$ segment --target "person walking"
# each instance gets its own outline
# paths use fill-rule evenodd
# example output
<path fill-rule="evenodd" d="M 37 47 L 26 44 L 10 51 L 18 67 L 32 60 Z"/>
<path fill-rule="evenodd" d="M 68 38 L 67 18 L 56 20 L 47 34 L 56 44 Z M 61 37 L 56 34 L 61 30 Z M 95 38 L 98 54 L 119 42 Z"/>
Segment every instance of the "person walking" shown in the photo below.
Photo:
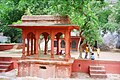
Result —
<path fill-rule="evenodd" d="M 97 51 L 97 55 L 99 59 L 100 56 L 100 48 L 98 46 Z"/>

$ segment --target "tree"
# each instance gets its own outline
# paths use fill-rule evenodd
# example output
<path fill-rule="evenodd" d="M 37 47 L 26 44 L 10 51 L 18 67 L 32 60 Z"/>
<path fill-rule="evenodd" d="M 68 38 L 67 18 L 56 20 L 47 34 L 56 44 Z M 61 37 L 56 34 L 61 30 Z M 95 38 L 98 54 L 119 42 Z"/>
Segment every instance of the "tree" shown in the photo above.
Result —
<path fill-rule="evenodd" d="M 11 23 L 18 21 L 16 20 L 20 20 L 21 16 L 25 14 L 28 15 L 42 15 L 46 14 L 59 15 L 64 15 L 62 16 L 68 15 L 70 18 L 72 23 L 80 26 L 80 31 L 83 31 L 83 36 L 84 36 L 86 41 L 87 41 L 91 44 L 93 44 L 95 40 L 99 41 L 100 39 L 100 30 L 106 28 L 105 25 L 108 21 L 107 17 L 108 18 L 111 12 L 112 11 L 108 9 L 103 11 L 103 7 L 107 6 L 106 5 L 104 1 L 105 0 L 28 0 L 30 1 L 26 0 L 1 0 L 0 7 L 0 25 L 2 26 L 1 30 L 5 33 L 4 31 L 10 31 L 10 28 L 7 27 L 8 24 L 13 24 Z M 6 32 L 7 37 L 8 36 L 11 36 L 12 38 L 12 35 L 8 35 Z M 15 42 L 17 41 L 13 41 L 11 42 Z M 14 37 L 15 35 L 15 34 L 13 35 Z M 17 31 L 16 29 L 15 31 Z"/>
<path fill-rule="evenodd" d="M 93 44 L 95 40 L 100 40 L 99 35 L 100 37 L 99 33 L 99 29 L 98 22 L 99 24 L 98 18 L 96 14 L 96 10 L 101 7 L 98 7 L 102 4 L 101 1 L 91 0 L 93 1 L 89 0 L 75 0 L 75 1 L 73 0 L 69 1 L 63 0 L 59 0 L 57 1 L 52 1 L 51 3 L 52 5 L 49 10 L 52 11 L 52 14 L 64 15 L 68 15 L 70 18 L 72 23 L 75 24 L 79 25 L 81 30 L 82 32 L 83 30 L 83 36 L 85 36 L 85 40 L 89 42 L 91 44 Z"/>
<path fill-rule="evenodd" d="M 46 0 L 42 1 L 34 0 L 26 1 L 28 0 L 20 0 L 19 4 L 18 6 L 20 10 L 24 10 L 25 12 L 25 14 L 31 15 L 42 14 L 63 15 L 63 16 L 68 15 L 70 18 L 72 23 L 75 24 L 79 25 L 82 31 L 83 31 L 83 35 L 88 37 L 84 38 L 90 43 L 93 43 L 95 39 L 96 40 L 100 40 L 99 35 L 98 17 L 97 16 L 95 12 L 98 9 L 96 8 L 100 8 L 102 3 L 103 3 L 103 1 L 99 1 L 93 0 L 94 1 L 88 0 L 84 0 L 86 1 L 82 0 L 81 1 L 79 0 L 74 0 L 76 1 L 72 0 L 69 1 L 65 0 L 54 0 L 50 1 Z M 92 36 L 93 35 L 95 36 Z"/>
<path fill-rule="evenodd" d="M 118 30 L 120 26 L 119 27 L 120 21 L 119 17 L 120 19 L 120 13 L 119 15 L 120 11 L 120 5 L 119 7 L 120 3 L 120 2 L 119 0 L 116 4 L 112 4 L 108 3 L 109 4 L 105 6 L 101 9 L 99 14 L 98 14 L 100 22 L 101 29 L 105 31 L 105 30 L 109 30 L 109 31 L 113 32 Z"/>
<path fill-rule="evenodd" d="M 117 33 L 118 31 L 118 41 L 116 46 L 118 47 L 116 48 L 120 48 L 120 33 L 119 32 L 120 28 L 119 24 L 120 26 L 120 5 L 119 7 L 120 3 L 120 0 L 118 0 L 118 2 L 114 4 L 107 3 L 109 4 L 103 8 L 102 8 L 100 12 L 102 13 L 98 14 L 100 18 L 99 19 L 101 23 L 100 22 L 101 30 L 105 31 L 104 32 L 108 31 L 112 32 L 111 33 L 116 31 Z"/>
<path fill-rule="evenodd" d="M 8 27 L 8 25 L 14 23 L 12 22 L 17 22 L 17 20 L 20 20 L 22 15 L 23 15 L 24 12 L 19 10 L 16 5 L 18 4 L 19 0 L 15 1 L 17 0 L 8 0 L 4 1 L 6 0 L 1 0 L 0 3 L 0 22 L 1 20 L 0 28 L 2 32 L 3 32 L 5 36 L 9 36 L 11 38 L 11 42 L 18 42 L 18 38 L 19 40 L 21 36 L 21 30 L 20 29 L 16 29 L 14 28 Z"/>
<path fill-rule="evenodd" d="M 42 0 L 1 0 L 0 3 L 0 31 L 4 33 L 5 36 L 7 36 L 11 37 L 11 42 L 18 42 L 21 37 L 21 31 L 20 29 L 16 29 L 14 28 L 8 27 L 8 25 L 13 23 L 16 22 L 21 19 L 21 18 L 24 14 L 27 15 L 46 14 L 48 13 L 46 8 L 48 8 L 48 4 L 47 2 L 49 1 L 45 0 L 41 1 Z"/>

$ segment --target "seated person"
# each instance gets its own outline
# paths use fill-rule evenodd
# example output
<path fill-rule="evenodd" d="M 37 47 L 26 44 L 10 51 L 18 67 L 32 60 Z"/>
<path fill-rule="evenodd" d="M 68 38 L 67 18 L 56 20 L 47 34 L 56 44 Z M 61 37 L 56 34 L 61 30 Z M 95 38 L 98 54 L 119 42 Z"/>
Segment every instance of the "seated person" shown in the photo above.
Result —
<path fill-rule="evenodd" d="M 91 60 L 95 60 L 95 57 L 93 52 L 91 55 Z"/>

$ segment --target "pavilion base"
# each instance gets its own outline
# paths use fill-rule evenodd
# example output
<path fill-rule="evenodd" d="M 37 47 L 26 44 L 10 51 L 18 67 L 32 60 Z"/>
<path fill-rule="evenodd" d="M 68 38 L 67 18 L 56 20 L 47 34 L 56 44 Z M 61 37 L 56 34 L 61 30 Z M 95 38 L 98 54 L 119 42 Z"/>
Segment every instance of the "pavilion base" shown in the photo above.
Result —
<path fill-rule="evenodd" d="M 18 63 L 18 76 L 21 77 L 29 76 L 32 77 L 47 78 L 67 78 L 71 77 L 72 65 L 74 61 L 74 60 L 71 59 L 67 61 L 63 60 L 53 60 L 47 59 L 43 60 L 39 59 L 26 59 L 22 60 L 19 60 Z"/>

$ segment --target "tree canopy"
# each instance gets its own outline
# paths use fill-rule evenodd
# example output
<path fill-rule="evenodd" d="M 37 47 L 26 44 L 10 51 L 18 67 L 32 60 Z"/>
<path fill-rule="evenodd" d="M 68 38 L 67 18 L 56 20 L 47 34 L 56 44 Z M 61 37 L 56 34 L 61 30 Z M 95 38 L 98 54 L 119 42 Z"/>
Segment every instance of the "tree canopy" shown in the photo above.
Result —
<path fill-rule="evenodd" d="M 107 30 L 113 31 L 117 30 L 119 27 L 119 23 L 120 17 L 119 12 L 120 14 L 120 9 L 119 4 L 120 6 L 120 1 L 116 4 L 112 6 L 112 10 L 111 7 L 109 5 L 104 2 L 104 0 L 1 0 L 0 3 L 0 29 L 3 33 L 4 31 L 4 35 L 9 36 L 13 39 L 12 40 L 11 42 L 17 42 L 17 39 L 21 37 L 21 30 L 8 27 L 7 25 L 16 22 L 21 19 L 21 16 L 25 14 L 26 15 L 48 15 L 46 14 L 55 15 L 60 15 L 64 16 L 67 15 L 70 17 L 72 24 L 76 24 L 80 26 L 80 31 L 84 31 L 82 35 L 86 38 L 84 39 L 90 43 L 92 43 L 96 40 L 99 41 L 100 39 L 100 30 L 104 30 L 109 29 Z"/>

